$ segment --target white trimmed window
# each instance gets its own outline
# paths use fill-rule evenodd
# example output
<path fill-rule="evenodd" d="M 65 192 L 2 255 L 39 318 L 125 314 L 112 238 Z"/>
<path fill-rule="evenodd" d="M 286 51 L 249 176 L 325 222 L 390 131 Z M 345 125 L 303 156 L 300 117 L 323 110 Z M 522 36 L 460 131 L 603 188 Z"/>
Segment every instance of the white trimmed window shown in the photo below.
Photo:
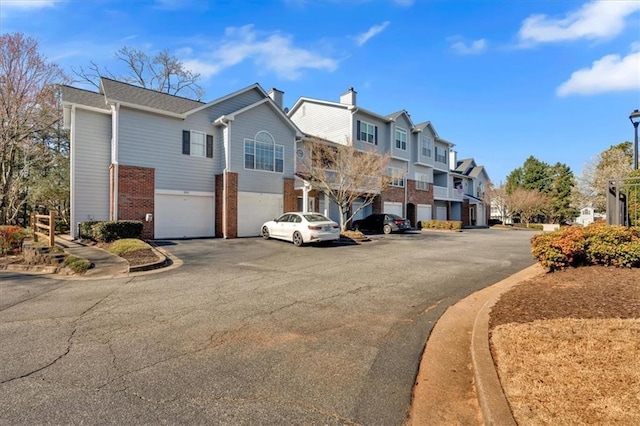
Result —
<path fill-rule="evenodd" d="M 182 130 L 182 153 L 185 155 L 189 155 L 199 157 L 213 158 L 213 135 L 208 135 L 203 132 L 192 130 Z"/>
<path fill-rule="evenodd" d="M 422 136 L 421 141 L 421 156 L 431 158 L 432 152 L 432 138 L 426 136 Z"/>
<path fill-rule="evenodd" d="M 245 139 L 244 144 L 245 168 L 250 169 L 268 171 L 273 171 L 282 173 L 284 168 L 284 146 L 276 144 L 272 136 L 268 132 L 262 131 L 257 133 L 253 140 Z"/>
<path fill-rule="evenodd" d="M 406 130 L 398 128 L 396 128 L 395 131 L 395 146 L 397 149 L 406 150 L 407 148 L 407 134 Z"/>
<path fill-rule="evenodd" d="M 421 190 L 428 190 L 429 188 L 429 176 L 426 174 L 416 173 L 416 189 Z"/>
<path fill-rule="evenodd" d="M 359 120 L 357 120 L 357 136 L 358 140 L 363 141 L 369 143 L 377 144 L 377 126 L 367 122 Z"/>
<path fill-rule="evenodd" d="M 435 149 L 435 160 L 440 163 L 447 164 L 447 150 L 445 149 L 440 148 L 436 146 Z"/>
<path fill-rule="evenodd" d="M 387 173 L 390 177 L 391 179 L 390 186 L 399 187 L 404 187 L 403 169 L 401 169 L 393 167 L 388 167 L 387 169 Z"/>

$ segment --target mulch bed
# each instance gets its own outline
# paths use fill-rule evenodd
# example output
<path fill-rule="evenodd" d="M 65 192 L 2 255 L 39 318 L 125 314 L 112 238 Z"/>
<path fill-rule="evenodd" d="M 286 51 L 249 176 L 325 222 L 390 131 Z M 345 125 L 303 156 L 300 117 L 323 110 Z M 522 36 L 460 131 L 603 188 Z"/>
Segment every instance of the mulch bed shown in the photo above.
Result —
<path fill-rule="evenodd" d="M 543 275 L 518 285 L 503 295 L 493 308 L 490 315 L 490 329 L 502 324 L 513 323 L 524 323 L 542 319 L 573 318 L 587 319 L 604 318 L 640 318 L 640 268 L 627 269 L 598 266 L 591 266 L 568 269 Z"/>
<path fill-rule="evenodd" d="M 128 261 L 131 266 L 137 266 L 155 262 L 157 262 L 158 258 L 154 252 L 150 249 L 145 249 L 133 252 L 120 255 L 120 256 Z"/>

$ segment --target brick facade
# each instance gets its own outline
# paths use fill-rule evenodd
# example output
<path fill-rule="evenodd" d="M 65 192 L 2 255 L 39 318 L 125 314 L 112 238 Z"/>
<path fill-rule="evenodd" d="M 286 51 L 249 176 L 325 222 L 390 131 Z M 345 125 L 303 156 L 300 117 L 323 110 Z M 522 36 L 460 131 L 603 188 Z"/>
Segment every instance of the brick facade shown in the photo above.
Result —
<path fill-rule="evenodd" d="M 283 211 L 288 212 L 297 211 L 297 196 L 296 191 L 294 185 L 294 178 L 283 178 Z M 299 191 L 300 193 L 303 191 Z"/>
<path fill-rule="evenodd" d="M 154 220 L 146 222 L 146 214 L 154 214 L 155 182 L 155 169 L 134 166 L 118 165 L 118 220 L 139 220 L 143 222 L 143 227 L 142 238 L 147 239 L 154 239 Z M 113 198 L 113 191 L 110 196 Z"/>
<path fill-rule="evenodd" d="M 233 172 L 226 171 L 224 174 L 224 189 L 223 196 L 224 200 L 223 209 L 223 234 L 224 238 L 237 238 L 238 204 L 238 174 Z"/>
<path fill-rule="evenodd" d="M 214 202 L 215 206 L 214 221 L 214 236 L 221 238 L 224 236 L 223 229 L 223 208 L 224 204 L 223 201 L 224 179 L 224 174 L 215 175 L 215 193 Z"/>

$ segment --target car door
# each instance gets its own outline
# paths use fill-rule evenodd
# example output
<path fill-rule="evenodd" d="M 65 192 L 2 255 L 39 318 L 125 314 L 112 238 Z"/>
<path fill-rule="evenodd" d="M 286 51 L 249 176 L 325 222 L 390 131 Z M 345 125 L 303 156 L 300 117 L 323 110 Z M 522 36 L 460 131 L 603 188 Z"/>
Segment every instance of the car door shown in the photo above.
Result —
<path fill-rule="evenodd" d="M 293 234 L 297 229 L 299 232 L 302 225 L 302 218 L 297 214 L 291 214 L 289 220 L 289 225 L 286 232 L 286 237 L 287 239 L 292 241 L 293 237 Z"/>
<path fill-rule="evenodd" d="M 290 214 L 284 214 L 275 220 L 275 224 L 273 228 L 271 233 L 272 237 L 279 238 L 285 238 L 286 236 L 285 232 L 288 226 L 289 222 Z"/>

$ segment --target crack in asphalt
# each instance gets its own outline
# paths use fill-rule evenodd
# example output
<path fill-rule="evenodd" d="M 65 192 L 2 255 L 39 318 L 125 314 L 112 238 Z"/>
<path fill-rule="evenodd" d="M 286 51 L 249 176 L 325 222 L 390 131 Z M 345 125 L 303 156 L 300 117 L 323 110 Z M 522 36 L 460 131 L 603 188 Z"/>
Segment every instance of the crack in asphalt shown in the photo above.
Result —
<path fill-rule="evenodd" d="M 81 320 L 83 316 L 89 312 L 121 288 L 116 287 L 113 291 L 101 298 L 95 303 L 79 314 L 76 319 L 71 322 L 73 329 L 67 340 L 67 346 L 64 352 L 52 361 L 45 365 L 22 375 L 1 381 L 0 385 L 28 377 L 34 374 L 42 371 L 54 365 L 63 358 L 70 353 L 73 343 L 73 338 L 77 330 L 77 323 Z M 135 278 L 131 278 L 124 283 L 126 284 L 130 282 Z"/>

